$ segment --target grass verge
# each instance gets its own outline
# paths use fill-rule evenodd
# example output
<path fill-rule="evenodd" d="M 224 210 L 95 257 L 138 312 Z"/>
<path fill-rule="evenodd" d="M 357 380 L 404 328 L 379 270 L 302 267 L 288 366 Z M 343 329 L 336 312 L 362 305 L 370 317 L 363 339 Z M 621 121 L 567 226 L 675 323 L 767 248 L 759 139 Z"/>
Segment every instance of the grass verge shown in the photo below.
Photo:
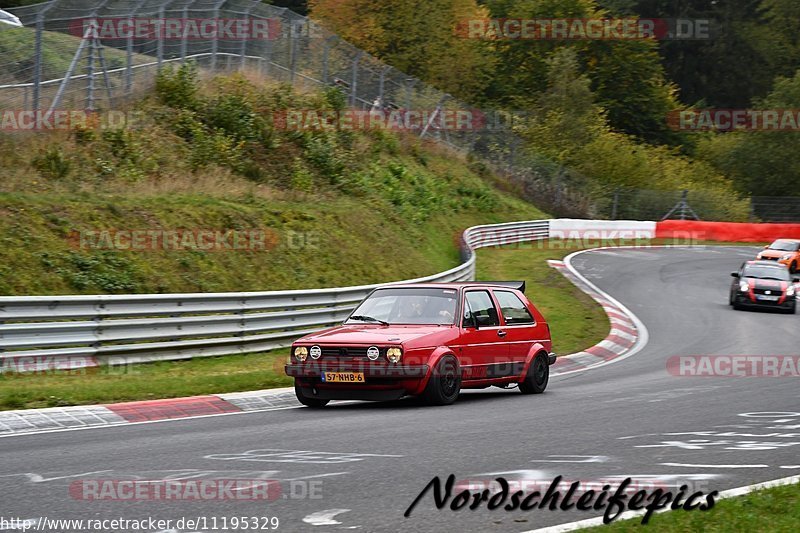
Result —
<path fill-rule="evenodd" d="M 690 512 L 672 511 L 653 515 L 647 525 L 643 526 L 639 517 L 585 530 L 600 532 L 617 533 L 648 530 L 663 533 L 679 533 L 699 531 L 710 533 L 735 533 L 749 531 L 793 532 L 798 530 L 800 522 L 800 483 L 758 490 L 746 495 L 719 501 L 713 508 L 705 512 Z"/>

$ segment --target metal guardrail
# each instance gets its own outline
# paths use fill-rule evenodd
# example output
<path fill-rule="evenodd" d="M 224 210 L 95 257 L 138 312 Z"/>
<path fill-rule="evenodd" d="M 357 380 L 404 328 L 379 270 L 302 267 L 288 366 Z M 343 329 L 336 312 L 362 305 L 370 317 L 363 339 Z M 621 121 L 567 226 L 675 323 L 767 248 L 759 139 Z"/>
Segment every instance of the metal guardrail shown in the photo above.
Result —
<path fill-rule="evenodd" d="M 390 283 L 350 287 L 266 292 L 48 296 L 0 296 L 0 362 L 3 368 L 19 369 L 48 367 L 48 362 L 61 361 L 61 367 L 112 365 L 262 351 L 288 346 L 296 338 L 342 321 L 371 290 Z M 483 247 L 549 238 L 549 219 L 478 226 L 467 229 L 462 236 L 462 263 L 453 269 L 426 277 L 392 283 L 472 281 L 475 275 L 475 250 Z"/>

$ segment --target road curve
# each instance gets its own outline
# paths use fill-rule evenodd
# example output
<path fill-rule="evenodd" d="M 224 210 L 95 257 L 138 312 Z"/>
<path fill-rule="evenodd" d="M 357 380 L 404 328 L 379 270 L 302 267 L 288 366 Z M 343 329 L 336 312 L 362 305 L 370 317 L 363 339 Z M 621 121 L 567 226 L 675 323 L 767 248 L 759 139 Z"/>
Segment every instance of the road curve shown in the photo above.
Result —
<path fill-rule="evenodd" d="M 453 407 L 422 408 L 411 399 L 385 404 L 356 403 L 334 404 L 323 410 L 296 409 L 14 437 L 0 439 L 0 495 L 4 516 L 27 519 L 166 518 L 278 516 L 281 531 L 523 531 L 595 516 L 587 512 L 474 510 L 437 510 L 428 495 L 407 519 L 402 514 L 432 477 L 453 474 L 460 480 L 484 480 L 501 474 L 509 480 L 549 483 L 557 474 L 570 481 L 614 480 L 629 477 L 673 488 L 689 481 L 699 491 L 721 490 L 800 473 L 800 392 L 796 378 L 741 378 L 677 377 L 667 372 L 666 361 L 674 355 L 798 355 L 798 316 L 759 312 L 735 312 L 726 305 L 730 271 L 755 254 L 755 248 L 713 247 L 686 249 L 599 250 L 576 256 L 572 264 L 587 278 L 635 313 L 649 330 L 649 343 L 635 356 L 595 369 L 553 378 L 546 394 L 532 397 L 497 389 L 464 393 Z M 167 476 L 282 479 L 283 497 L 273 501 L 86 501 L 69 488 L 80 479 L 162 479 Z"/>

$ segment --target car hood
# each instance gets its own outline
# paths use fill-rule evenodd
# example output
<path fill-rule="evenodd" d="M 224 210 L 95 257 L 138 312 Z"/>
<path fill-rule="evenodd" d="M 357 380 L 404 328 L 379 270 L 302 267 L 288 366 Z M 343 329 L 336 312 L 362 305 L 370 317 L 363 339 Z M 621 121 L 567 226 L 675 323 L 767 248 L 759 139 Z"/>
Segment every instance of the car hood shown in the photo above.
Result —
<path fill-rule="evenodd" d="M 795 252 L 766 249 L 759 253 L 760 257 L 780 258 L 787 254 L 793 254 Z"/>
<path fill-rule="evenodd" d="M 751 288 L 774 290 L 779 293 L 781 293 L 786 290 L 790 282 L 786 281 L 771 280 L 756 278 L 744 278 Z"/>
<path fill-rule="evenodd" d="M 387 326 L 368 324 L 362 325 L 344 325 L 331 328 L 304 337 L 297 342 L 317 342 L 321 344 L 406 344 L 428 337 L 448 337 L 455 328 L 451 326 L 416 326 L 412 325 L 404 326 L 397 325 Z"/>

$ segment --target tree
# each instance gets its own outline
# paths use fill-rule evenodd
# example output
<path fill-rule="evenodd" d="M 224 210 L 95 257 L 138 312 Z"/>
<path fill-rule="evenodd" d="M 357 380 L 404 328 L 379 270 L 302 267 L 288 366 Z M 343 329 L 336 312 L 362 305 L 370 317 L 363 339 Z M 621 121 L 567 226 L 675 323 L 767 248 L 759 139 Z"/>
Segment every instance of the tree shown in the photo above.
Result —
<path fill-rule="evenodd" d="M 312 17 L 346 40 L 372 54 L 401 71 L 420 78 L 446 92 L 475 103 L 480 100 L 493 68 L 493 60 L 486 42 L 461 38 L 453 29 L 464 20 L 487 17 L 487 13 L 473 0 L 310 0 L 309 5 Z"/>
<path fill-rule="evenodd" d="M 797 195 L 800 190 L 800 159 L 796 158 L 800 150 L 800 131 L 775 131 L 771 132 L 742 131 L 712 135 L 698 146 L 698 156 L 709 161 L 732 178 L 737 187 L 743 192 L 755 195 L 773 196 L 784 195 Z M 800 69 L 790 78 L 779 78 L 775 83 L 775 88 L 766 98 L 755 102 L 755 107 L 761 109 L 777 109 L 790 110 L 800 108 Z"/>
<path fill-rule="evenodd" d="M 667 112 L 678 109 L 677 88 L 666 79 L 656 43 L 645 40 L 504 40 L 495 42 L 494 49 L 498 57 L 498 69 L 486 96 L 499 106 L 529 108 L 544 89 L 548 78 L 548 60 L 554 52 L 566 47 L 576 50 L 581 70 L 588 76 L 599 105 L 607 111 L 607 118 L 613 130 L 633 135 L 650 143 L 678 145 L 684 140 L 683 136 L 668 129 L 666 123 Z M 489 0 L 487 4 L 494 18 L 548 19 L 560 18 L 593 19 L 611 18 L 611 14 L 598 6 L 596 0 Z"/>

